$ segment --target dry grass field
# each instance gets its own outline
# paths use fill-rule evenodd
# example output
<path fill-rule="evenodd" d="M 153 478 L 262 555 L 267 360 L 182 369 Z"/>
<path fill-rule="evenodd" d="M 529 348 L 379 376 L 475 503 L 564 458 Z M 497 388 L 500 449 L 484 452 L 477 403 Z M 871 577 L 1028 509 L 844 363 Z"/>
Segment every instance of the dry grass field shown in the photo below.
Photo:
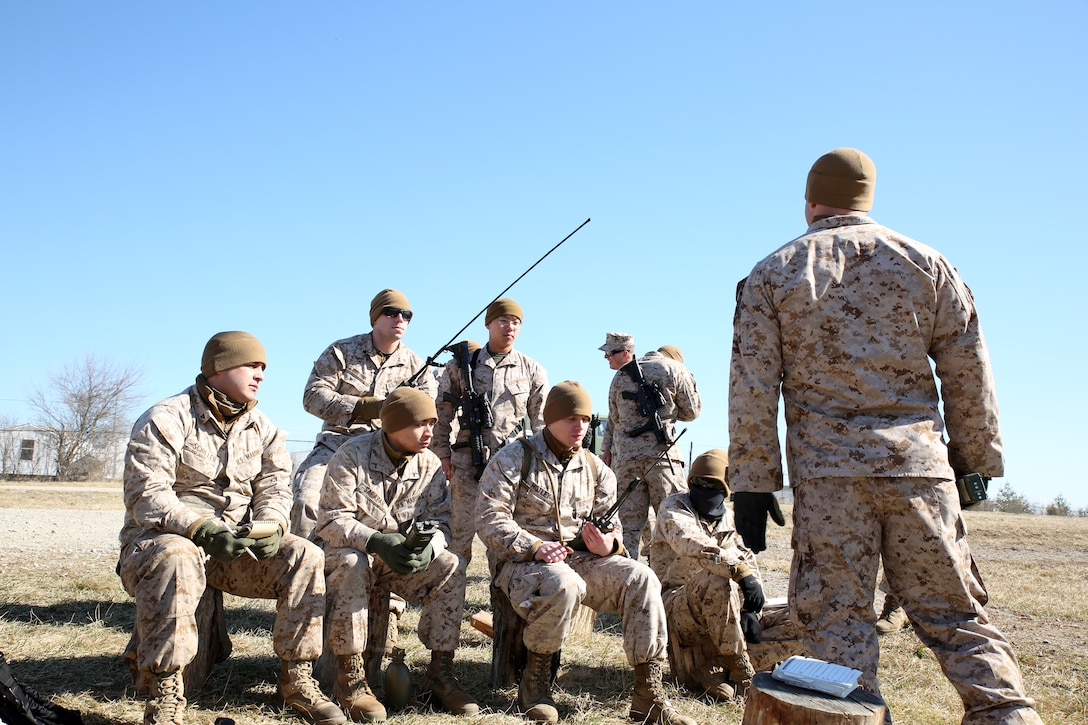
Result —
<path fill-rule="evenodd" d="M 97 541 L 82 529 L 120 520 L 121 489 L 101 491 L 102 483 L 61 491 L 0 487 L 0 647 L 20 680 L 56 697 L 61 704 L 81 711 L 88 725 L 141 723 L 143 702 L 133 695 L 121 655 L 133 623 L 135 609 L 114 575 L 116 529 L 96 532 Z M 991 595 L 989 614 L 1012 641 L 1022 663 L 1029 689 L 1046 723 L 1088 723 L 1088 519 L 968 512 L 967 519 L 973 551 Z M 240 725 L 301 721 L 282 711 L 274 696 L 278 664 L 271 651 L 272 605 L 227 596 L 228 625 L 235 650 L 230 659 L 216 667 L 202 691 L 192 695 L 186 723 L 211 725 L 216 717 L 230 717 Z M 595 633 L 572 640 L 564 650 L 557 699 L 566 723 L 625 723 L 633 674 L 624 661 L 616 618 L 601 615 Z M 882 639 L 881 686 L 899 724 L 957 724 L 963 711 L 932 656 L 909 631 Z M 512 708 L 516 690 L 489 691 L 490 640 L 467 625 L 469 615 L 487 607 L 486 567 L 479 555 L 474 559 L 456 671 L 464 684 L 477 695 L 483 708 L 476 718 L 460 718 L 432 712 L 423 702 L 391 716 L 391 721 L 405 725 L 439 725 L 470 722 L 502 725 L 526 722 Z M 785 594 L 789 563 L 789 528 L 769 527 L 769 549 L 760 556 L 771 597 Z M 678 690 L 669 693 L 679 710 L 702 723 L 739 723 L 741 706 L 703 703 Z M 419 609 L 410 609 L 400 631 L 417 687 L 421 684 L 428 655 L 412 633 Z"/>

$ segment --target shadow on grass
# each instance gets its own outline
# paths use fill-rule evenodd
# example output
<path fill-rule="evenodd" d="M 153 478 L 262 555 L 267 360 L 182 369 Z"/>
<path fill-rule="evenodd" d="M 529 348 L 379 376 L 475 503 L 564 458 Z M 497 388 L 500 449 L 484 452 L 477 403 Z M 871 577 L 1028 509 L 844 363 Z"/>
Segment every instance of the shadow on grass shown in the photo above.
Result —
<path fill-rule="evenodd" d="M 44 606 L 8 603 L 0 605 L 0 618 L 15 622 L 37 625 L 51 625 L 55 626 L 74 625 L 84 626 L 91 623 L 127 633 L 133 630 L 135 623 L 135 606 L 133 601 L 120 602 L 94 600 L 64 601 L 63 602 Z M 226 612 L 226 621 L 229 635 L 244 632 L 262 632 L 271 633 L 275 615 L 272 611 L 246 607 L 227 607 Z"/>

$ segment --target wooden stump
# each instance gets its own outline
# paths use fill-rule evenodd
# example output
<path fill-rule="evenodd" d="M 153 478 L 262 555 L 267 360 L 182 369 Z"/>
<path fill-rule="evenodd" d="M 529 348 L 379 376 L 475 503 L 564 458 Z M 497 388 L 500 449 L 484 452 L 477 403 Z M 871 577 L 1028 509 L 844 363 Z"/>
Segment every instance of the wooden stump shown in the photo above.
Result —
<path fill-rule="evenodd" d="M 366 647 L 363 653 L 364 657 L 367 681 L 372 689 L 376 689 L 383 681 L 381 668 L 383 657 L 386 653 L 386 643 L 389 633 L 390 609 L 390 591 L 384 587 L 375 586 L 370 589 L 368 605 L 368 618 Z M 337 657 L 332 652 L 328 644 L 326 627 L 322 654 L 315 664 L 314 676 L 324 688 L 330 689 L 335 682 L 338 668 Z"/>
<path fill-rule="evenodd" d="M 774 679 L 769 673 L 758 673 L 753 679 L 741 725 L 882 725 L 888 708 L 882 699 L 871 693 L 858 689 L 845 698 L 840 698 L 786 684 Z"/>
<path fill-rule="evenodd" d="M 667 652 L 671 676 L 677 684 L 696 692 L 702 693 L 704 689 L 699 681 L 698 672 L 710 671 L 714 667 L 721 667 L 721 662 L 716 662 L 720 654 L 708 635 L 692 646 L 683 645 L 679 633 L 674 627 L 673 620 L 668 620 L 668 645 Z"/>
<path fill-rule="evenodd" d="M 524 644 L 523 635 L 525 620 L 516 613 L 506 594 L 492 582 L 490 588 L 492 611 L 492 627 L 493 633 L 491 677 L 492 687 L 499 688 L 510 687 L 518 682 L 527 661 L 527 649 Z M 553 682 L 559 669 L 561 653 L 557 652 L 552 655 L 551 669 Z"/>
<path fill-rule="evenodd" d="M 185 693 L 196 693 L 206 680 L 213 665 L 227 659 L 232 651 L 232 645 L 227 631 L 223 601 L 223 592 L 209 587 L 204 592 L 195 613 L 198 635 L 198 646 L 196 655 L 191 663 L 185 667 L 183 674 Z M 123 658 L 130 671 L 133 684 L 137 693 L 146 696 L 150 689 L 149 673 L 141 673 L 137 667 L 137 649 L 139 641 L 138 633 L 134 630 L 126 647 Z"/>

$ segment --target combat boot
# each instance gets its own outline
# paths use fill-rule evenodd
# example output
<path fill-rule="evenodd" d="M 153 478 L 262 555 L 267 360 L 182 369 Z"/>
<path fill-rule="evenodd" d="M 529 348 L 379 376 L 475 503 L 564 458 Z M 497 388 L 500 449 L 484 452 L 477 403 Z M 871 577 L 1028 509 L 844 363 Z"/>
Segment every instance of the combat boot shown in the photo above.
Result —
<path fill-rule="evenodd" d="M 346 655 L 338 657 L 338 669 L 336 682 L 333 691 L 333 696 L 342 709 L 354 722 L 385 722 L 387 715 L 386 710 L 382 703 L 378 700 L 369 686 L 366 679 L 364 658 L 361 654 Z"/>
<path fill-rule="evenodd" d="M 149 694 L 146 703 L 143 724 L 148 725 L 183 725 L 183 713 L 186 704 L 182 669 L 166 674 L 150 673 L 150 681 Z"/>
<path fill-rule="evenodd" d="M 551 682 L 552 674 L 551 667 L 552 655 L 528 651 L 526 664 L 521 676 L 518 694 L 518 705 L 527 718 L 537 723 L 553 724 L 558 722 L 558 711 L 551 693 Z"/>
<path fill-rule="evenodd" d="M 893 594 L 888 593 L 885 598 L 883 610 L 875 625 L 877 633 L 881 635 L 897 632 L 907 628 L 909 625 L 909 620 L 904 610 L 900 604 L 898 597 Z"/>
<path fill-rule="evenodd" d="M 341 725 L 348 720 L 341 709 L 321 692 L 319 684 L 313 676 L 313 662 L 306 660 L 288 661 L 284 659 L 281 663 L 281 672 L 279 680 L 279 690 L 285 705 L 289 706 L 304 720 L 315 725 Z"/>
<path fill-rule="evenodd" d="M 664 692 L 662 662 L 658 660 L 635 665 L 635 684 L 631 703 L 630 718 L 636 722 L 660 725 L 696 725 L 695 721 L 678 713 L 667 699 Z"/>
<path fill-rule="evenodd" d="M 729 677 L 733 684 L 736 698 L 743 699 L 747 696 L 755 671 L 745 650 L 737 654 L 724 656 L 725 666 L 729 673 Z"/>
<path fill-rule="evenodd" d="M 701 690 L 701 694 L 707 696 L 716 701 L 723 702 L 731 701 L 735 694 L 735 689 L 730 682 L 729 673 L 719 668 L 701 670 L 695 675 Z"/>
<path fill-rule="evenodd" d="M 474 715 L 478 713 L 479 707 L 472 697 L 460 688 L 453 675 L 453 665 L 454 651 L 431 651 L 431 660 L 424 689 L 430 691 L 433 698 L 439 702 L 443 708 L 457 715 Z"/>

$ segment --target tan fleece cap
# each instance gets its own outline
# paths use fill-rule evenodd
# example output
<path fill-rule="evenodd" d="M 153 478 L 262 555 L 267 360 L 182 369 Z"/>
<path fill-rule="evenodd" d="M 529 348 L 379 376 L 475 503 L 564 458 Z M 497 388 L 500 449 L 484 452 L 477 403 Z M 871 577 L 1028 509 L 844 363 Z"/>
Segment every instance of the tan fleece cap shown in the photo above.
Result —
<path fill-rule="evenodd" d="M 206 379 L 218 372 L 249 363 L 259 363 L 267 368 L 266 355 L 263 346 L 251 333 L 240 331 L 226 331 L 217 333 L 206 343 L 201 362 L 201 372 Z"/>
<path fill-rule="evenodd" d="M 721 449 L 712 449 L 695 458 L 692 462 L 688 479 L 689 483 L 693 478 L 701 478 L 715 481 L 720 483 L 722 488 L 728 490 L 727 483 L 728 453 Z"/>
<path fill-rule="evenodd" d="M 403 386 L 395 389 L 384 399 L 380 412 L 380 419 L 384 430 L 388 432 L 395 432 L 415 424 L 438 418 L 434 400 L 424 392 L 415 388 Z"/>
<path fill-rule="evenodd" d="M 396 290 L 385 288 L 372 299 L 370 310 L 370 322 L 373 327 L 381 313 L 381 310 L 385 307 L 395 307 L 401 309 L 411 310 L 410 304 L 404 294 Z"/>
<path fill-rule="evenodd" d="M 500 298 L 492 303 L 488 308 L 485 317 L 485 326 L 490 324 L 493 320 L 504 315 L 511 315 L 515 317 L 520 321 L 524 321 L 522 309 L 516 301 L 508 298 Z"/>
<path fill-rule="evenodd" d="M 806 201 L 821 204 L 835 208 L 867 211 L 872 210 L 876 176 L 875 165 L 869 156 L 859 150 L 851 148 L 837 148 L 821 156 L 813 165 L 808 175 L 805 194 Z"/>
<path fill-rule="evenodd" d="M 544 407 L 543 416 L 546 425 L 559 420 L 573 416 L 579 416 L 592 417 L 592 406 L 590 396 L 583 386 L 576 381 L 567 380 L 557 384 L 550 390 Z"/>
<path fill-rule="evenodd" d="M 683 356 L 681 350 L 677 347 L 673 345 L 664 345 L 658 348 L 658 352 L 674 360 L 683 363 Z"/>

